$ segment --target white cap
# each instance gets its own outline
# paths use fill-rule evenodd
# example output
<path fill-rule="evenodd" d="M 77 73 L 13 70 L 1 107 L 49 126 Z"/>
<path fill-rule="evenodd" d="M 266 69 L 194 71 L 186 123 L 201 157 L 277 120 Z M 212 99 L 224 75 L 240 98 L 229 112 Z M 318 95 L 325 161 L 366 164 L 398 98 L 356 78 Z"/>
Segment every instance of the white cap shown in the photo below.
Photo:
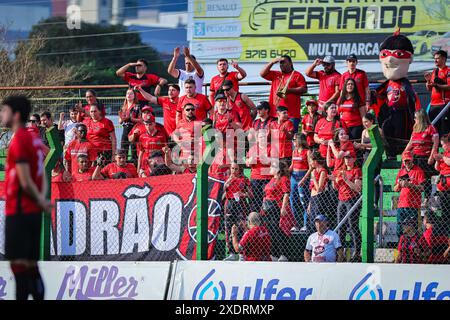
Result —
<path fill-rule="evenodd" d="M 335 60 L 333 56 L 325 56 L 323 60 L 322 61 L 326 63 L 335 63 Z"/>

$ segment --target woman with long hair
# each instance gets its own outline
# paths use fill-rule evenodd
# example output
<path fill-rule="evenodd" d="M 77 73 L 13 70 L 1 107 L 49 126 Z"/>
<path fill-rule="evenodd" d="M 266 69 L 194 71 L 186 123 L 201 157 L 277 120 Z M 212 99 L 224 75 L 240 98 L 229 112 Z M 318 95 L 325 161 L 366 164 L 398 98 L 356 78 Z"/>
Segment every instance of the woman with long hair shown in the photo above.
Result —
<path fill-rule="evenodd" d="M 106 113 L 105 108 L 103 104 L 97 97 L 97 92 L 92 89 L 88 89 L 85 94 L 85 97 L 87 104 L 83 106 L 81 100 L 77 105 L 76 103 L 76 107 L 78 111 L 78 122 L 81 122 L 90 117 L 90 106 L 94 104 L 98 107 L 103 117 L 105 117 Z"/>
<path fill-rule="evenodd" d="M 272 161 L 270 169 L 270 173 L 273 177 L 264 188 L 264 195 L 261 215 L 270 233 L 272 244 L 271 253 L 273 260 L 286 261 L 287 242 L 286 237 L 280 227 L 280 218 L 290 213 L 289 202 L 290 187 L 289 174 L 289 168 L 285 161 Z"/>
<path fill-rule="evenodd" d="M 329 102 L 324 105 L 324 109 L 326 117 L 319 120 L 315 128 L 314 140 L 319 146 L 319 151 L 321 156 L 325 159 L 327 156 L 328 143 L 332 140 L 336 128 L 344 128 L 347 132 L 347 128 L 344 122 L 340 121 L 338 116 L 336 103 Z"/>
<path fill-rule="evenodd" d="M 306 211 L 309 198 L 309 190 L 299 183 L 305 176 L 309 169 L 309 164 L 308 159 L 310 152 L 307 142 L 307 135 L 298 133 L 294 137 L 294 147 L 290 169 L 291 173 L 291 182 L 290 205 L 298 225 L 301 225 L 306 226 Z"/>
<path fill-rule="evenodd" d="M 129 148 L 131 146 L 132 157 L 133 161 L 137 159 L 137 154 L 136 147 L 135 143 L 130 143 L 128 136 L 135 124 L 140 122 L 139 115 L 139 104 L 136 93 L 131 88 L 127 90 L 125 99 L 121 108 L 118 113 L 119 115 L 119 124 L 123 125 L 123 130 L 121 140 L 121 150 L 125 151 L 128 156 Z"/>
<path fill-rule="evenodd" d="M 90 106 L 90 118 L 83 121 L 87 128 L 87 139 L 95 148 L 96 154 L 101 154 L 104 159 L 111 162 L 112 156 L 116 150 L 116 140 L 115 129 L 112 121 L 103 116 L 100 109 L 95 103 Z"/>
<path fill-rule="evenodd" d="M 308 218 L 307 228 L 310 230 L 314 230 L 314 223 L 313 218 L 319 214 L 324 214 L 329 211 L 327 207 L 328 205 L 327 189 L 328 181 L 328 172 L 325 166 L 325 160 L 318 151 L 311 153 L 310 162 L 311 173 L 310 176 L 310 189 L 311 195 L 307 211 L 309 220 Z"/>
<path fill-rule="evenodd" d="M 334 131 L 333 140 L 329 142 L 328 146 L 327 159 L 327 166 L 331 171 L 339 169 L 340 167 L 344 165 L 344 157 L 350 154 L 354 155 L 356 159 L 356 152 L 353 143 L 349 140 L 349 136 L 343 128 L 339 128 Z"/>
<path fill-rule="evenodd" d="M 340 116 L 341 121 L 345 123 L 347 127 L 350 140 L 360 140 L 363 129 L 362 119 L 366 113 L 365 101 L 361 101 L 357 88 L 355 80 L 352 78 L 348 78 L 345 82 L 339 99 L 337 103 L 338 107 L 338 112 Z"/>
<path fill-rule="evenodd" d="M 435 127 L 431 123 L 425 110 L 422 109 L 415 112 L 413 130 L 410 140 L 405 149 L 405 152 L 410 151 L 413 155 L 415 162 L 424 172 L 426 176 L 426 181 L 424 185 L 425 191 L 425 197 L 427 200 L 430 196 L 432 191 L 431 181 L 431 177 L 437 173 L 433 165 L 434 163 L 434 155 L 438 153 L 439 141 L 439 135 Z"/>
<path fill-rule="evenodd" d="M 230 170 L 230 175 L 224 185 L 225 197 L 226 197 L 225 208 L 225 230 L 227 247 L 230 254 L 225 260 L 237 260 L 236 252 L 233 247 L 231 236 L 231 230 L 233 225 L 238 226 L 239 239 L 242 236 L 244 229 L 246 219 L 249 212 L 249 208 L 247 201 L 251 196 L 251 188 L 249 179 L 243 175 L 242 169 L 238 163 L 234 161 L 231 165 Z"/>

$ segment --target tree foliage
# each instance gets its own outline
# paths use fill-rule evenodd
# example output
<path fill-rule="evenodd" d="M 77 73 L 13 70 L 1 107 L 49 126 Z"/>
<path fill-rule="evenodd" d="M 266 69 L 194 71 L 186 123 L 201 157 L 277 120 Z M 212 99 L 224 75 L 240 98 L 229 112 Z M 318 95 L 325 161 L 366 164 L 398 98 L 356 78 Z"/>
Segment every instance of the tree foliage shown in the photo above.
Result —
<path fill-rule="evenodd" d="M 46 19 L 33 27 L 29 37 L 33 37 L 37 34 L 43 34 L 47 39 L 45 46 L 40 49 L 38 53 L 39 60 L 49 65 L 62 66 L 75 66 L 82 76 L 84 83 L 95 84 L 119 84 L 124 82 L 115 76 L 115 71 L 123 65 L 129 62 L 134 62 L 139 58 L 145 58 L 149 63 L 149 72 L 157 74 L 163 77 L 168 77 L 166 67 L 162 64 L 158 52 L 151 47 L 143 43 L 139 33 L 130 32 L 124 25 L 101 25 L 81 22 L 81 29 L 68 30 L 65 18 L 58 17 Z M 80 84 L 80 80 L 73 83 Z"/>

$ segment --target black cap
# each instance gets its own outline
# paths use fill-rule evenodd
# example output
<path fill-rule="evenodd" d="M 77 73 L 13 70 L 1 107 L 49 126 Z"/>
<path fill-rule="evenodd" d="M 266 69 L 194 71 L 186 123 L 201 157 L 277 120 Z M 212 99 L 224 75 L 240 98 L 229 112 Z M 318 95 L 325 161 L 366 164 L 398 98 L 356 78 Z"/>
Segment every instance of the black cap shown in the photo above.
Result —
<path fill-rule="evenodd" d="M 233 87 L 233 82 L 230 80 L 225 80 L 222 85 L 222 87 L 226 86 L 229 87 Z"/>
<path fill-rule="evenodd" d="M 346 61 L 351 60 L 356 60 L 356 61 L 358 60 L 356 55 L 355 54 L 351 54 L 347 56 Z"/>
<path fill-rule="evenodd" d="M 257 109 L 263 109 L 270 110 L 270 104 L 266 101 L 260 101 L 256 106 Z"/>
<path fill-rule="evenodd" d="M 287 110 L 289 109 L 285 106 L 278 106 L 276 110 L 279 112 L 289 111 Z"/>
<path fill-rule="evenodd" d="M 126 151 L 122 149 L 117 149 L 115 153 L 115 155 L 119 155 L 126 156 Z"/>
<path fill-rule="evenodd" d="M 222 99 L 225 99 L 226 101 L 227 97 L 221 92 L 219 92 L 215 97 L 215 101 Z"/>

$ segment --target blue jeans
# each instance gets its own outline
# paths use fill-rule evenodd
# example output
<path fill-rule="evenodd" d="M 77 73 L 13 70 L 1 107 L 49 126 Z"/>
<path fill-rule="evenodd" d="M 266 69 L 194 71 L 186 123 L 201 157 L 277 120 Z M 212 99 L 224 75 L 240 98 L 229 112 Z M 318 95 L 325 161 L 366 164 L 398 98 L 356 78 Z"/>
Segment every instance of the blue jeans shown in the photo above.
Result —
<path fill-rule="evenodd" d="M 259 213 L 260 212 L 263 201 L 264 195 L 264 189 L 266 185 L 270 180 L 263 180 L 251 179 L 250 182 L 252 190 L 253 196 L 253 197 L 250 201 L 251 210 Z"/>
<path fill-rule="evenodd" d="M 290 118 L 289 120 L 293 123 L 294 127 L 294 133 L 297 133 L 299 128 L 300 120 L 300 118 Z"/>
<path fill-rule="evenodd" d="M 299 186 L 298 184 L 305 175 L 307 171 L 296 171 L 298 172 L 293 171 L 290 178 L 291 184 L 290 201 L 290 205 L 296 221 L 298 226 L 306 226 L 306 222 L 307 216 L 306 211 L 308 204 L 310 195 L 309 190 L 307 187 L 308 184 L 305 182 L 304 186 Z"/>

